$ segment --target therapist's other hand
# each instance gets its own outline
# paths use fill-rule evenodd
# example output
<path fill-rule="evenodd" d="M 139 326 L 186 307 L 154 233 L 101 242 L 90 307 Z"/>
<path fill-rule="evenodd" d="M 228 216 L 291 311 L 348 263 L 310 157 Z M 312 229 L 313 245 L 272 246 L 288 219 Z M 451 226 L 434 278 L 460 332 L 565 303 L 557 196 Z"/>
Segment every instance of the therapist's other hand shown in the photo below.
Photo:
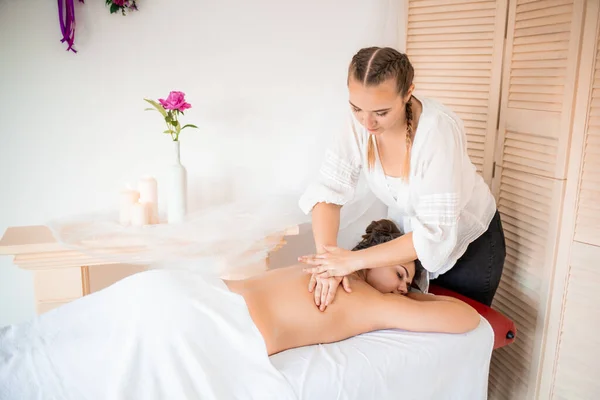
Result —
<path fill-rule="evenodd" d="M 348 250 L 333 246 L 324 246 L 325 252 L 318 254 L 299 257 L 297 261 L 313 266 L 302 269 L 307 273 L 316 274 L 323 278 L 338 277 L 343 277 L 363 268 L 363 262 L 358 252 Z"/>
<path fill-rule="evenodd" d="M 315 304 L 319 307 L 320 311 L 325 311 L 326 307 L 332 303 L 335 297 L 336 292 L 341 282 L 345 291 L 350 294 L 351 290 L 348 277 L 338 277 L 324 278 L 314 274 L 312 274 L 309 284 L 309 292 L 314 293 Z"/>

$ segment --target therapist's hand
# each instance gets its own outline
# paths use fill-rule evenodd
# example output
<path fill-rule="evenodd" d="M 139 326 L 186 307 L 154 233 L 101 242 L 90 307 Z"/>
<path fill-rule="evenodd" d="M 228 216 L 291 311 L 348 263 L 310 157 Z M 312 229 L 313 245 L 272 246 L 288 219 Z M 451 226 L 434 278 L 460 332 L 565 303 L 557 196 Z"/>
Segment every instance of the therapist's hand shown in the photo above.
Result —
<path fill-rule="evenodd" d="M 337 290 L 341 282 L 345 291 L 350 294 L 351 290 L 348 277 L 341 277 L 323 278 L 313 274 L 309 282 L 309 292 L 314 293 L 315 304 L 319 307 L 320 311 L 325 311 L 326 307 L 331 304 L 335 296 Z"/>
<path fill-rule="evenodd" d="M 312 267 L 304 268 L 304 272 L 315 274 L 322 278 L 339 277 L 343 277 L 356 271 L 364 268 L 364 263 L 359 252 L 351 251 L 333 246 L 325 246 L 323 253 L 299 257 L 297 260 Z"/>

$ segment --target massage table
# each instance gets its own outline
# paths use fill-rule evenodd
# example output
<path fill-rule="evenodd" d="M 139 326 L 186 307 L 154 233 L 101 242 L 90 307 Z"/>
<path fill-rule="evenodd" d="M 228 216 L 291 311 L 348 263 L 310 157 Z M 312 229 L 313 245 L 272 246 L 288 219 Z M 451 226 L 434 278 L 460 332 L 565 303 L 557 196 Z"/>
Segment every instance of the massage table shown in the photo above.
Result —
<path fill-rule="evenodd" d="M 273 373 L 278 373 L 285 382 L 286 390 L 291 390 L 298 399 L 408 399 L 486 399 L 489 366 L 492 350 L 514 341 L 516 330 L 512 321 L 490 308 L 447 290 L 433 286 L 430 293 L 453 296 L 469 303 L 481 314 L 480 324 L 475 330 L 461 335 L 415 333 L 392 330 L 367 333 L 341 342 L 293 349 L 271 356 L 269 360 L 274 369 L 270 374 L 259 374 L 255 384 L 270 387 L 263 379 L 279 380 Z M 65 312 L 72 306 L 70 301 L 57 302 L 55 298 L 72 300 L 64 294 L 68 288 L 77 297 L 88 298 L 87 294 L 107 288 L 125 276 L 101 279 L 97 277 L 90 261 L 75 260 L 73 266 L 61 260 L 58 264 L 55 255 L 67 254 L 47 235 L 33 243 L 29 243 L 35 235 L 26 234 L 15 237 L 26 237 L 27 241 L 9 241 L 6 234 L 1 243 L 2 253 L 19 255 L 14 261 L 21 267 L 36 268 L 42 263 L 36 271 L 46 286 L 36 285 L 36 294 L 47 296 L 38 298 L 38 312 Z M 76 344 L 77 326 L 63 330 Z M 148 373 L 133 367 L 131 378 Z M 26 257 L 40 251 L 47 257 L 53 257 L 51 262 L 40 256 Z M 138 387 L 130 382 L 123 387 L 131 386 L 131 390 L 145 388 L 141 383 Z M 0 390 L 0 399 L 14 399 L 8 394 Z M 173 386 L 173 382 L 166 381 L 164 387 L 168 392 Z M 116 302 L 114 310 L 120 310 L 123 302 Z M 67 351 L 74 351 L 71 342 L 67 342 Z M 96 272 L 110 271 L 109 267 L 104 266 Z M 60 285 L 49 287 L 52 282 L 60 281 Z M 72 273 L 74 279 L 62 279 Z M 168 366 L 156 364 L 162 370 Z M 150 356 L 155 350 L 144 352 Z M 74 322 L 69 318 L 64 325 Z M 87 357 L 84 350 L 80 355 Z M 56 276 L 55 280 L 45 279 Z M 47 304 L 53 307 L 41 307 Z M 86 361 L 86 365 L 95 365 Z"/>
<path fill-rule="evenodd" d="M 148 271 L 129 276 L 102 290 L 54 309 L 27 323 L 0 328 L 0 400 L 23 400 L 43 398 L 127 400 L 133 398 L 153 399 L 176 398 L 215 400 L 377 399 L 483 399 L 487 397 L 488 374 L 491 355 L 496 341 L 492 324 L 481 315 L 478 327 L 465 334 L 420 333 L 397 330 L 384 330 L 371 332 L 334 343 L 292 349 L 268 357 L 262 338 L 249 313 L 243 298 L 229 290 L 221 279 L 208 277 L 186 269 Z"/>

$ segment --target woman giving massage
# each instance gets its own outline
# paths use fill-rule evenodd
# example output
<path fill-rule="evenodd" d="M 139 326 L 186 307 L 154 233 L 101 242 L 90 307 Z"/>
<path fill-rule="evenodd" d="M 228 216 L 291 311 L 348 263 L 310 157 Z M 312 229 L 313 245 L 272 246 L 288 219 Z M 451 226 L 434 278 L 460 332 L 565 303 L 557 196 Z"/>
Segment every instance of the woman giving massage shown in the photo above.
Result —
<path fill-rule="evenodd" d="M 456 299 L 424 294 L 406 293 L 411 283 L 421 272 L 421 267 L 411 261 L 400 265 L 356 272 L 350 276 L 353 287 L 352 294 L 341 292 L 324 312 L 315 307 L 312 296 L 307 290 L 310 278 L 302 269 L 302 264 L 269 271 L 248 279 L 236 281 L 223 280 L 187 269 L 160 269 L 137 273 L 101 290 L 52 310 L 26 323 L 0 328 L 0 400 L 19 400 L 39 398 L 82 399 L 162 399 L 166 398 L 209 399 L 288 399 L 289 384 L 270 362 L 270 355 L 292 348 L 339 341 L 374 330 L 391 329 L 425 332 L 460 333 L 475 329 L 481 323 L 478 313 L 468 305 Z M 372 222 L 355 250 L 367 248 L 402 237 L 398 228 L 389 220 Z"/>
<path fill-rule="evenodd" d="M 314 302 L 323 310 L 334 297 L 340 282 L 347 292 L 350 286 L 345 276 L 362 269 L 372 270 L 420 260 L 425 270 L 425 283 L 434 278 L 436 284 L 490 306 L 501 278 L 506 251 L 503 230 L 493 195 L 467 154 L 467 138 L 462 121 L 455 113 L 435 100 L 414 95 L 413 77 L 415 72 L 407 56 L 391 48 L 370 47 L 359 50 L 351 60 L 348 71 L 349 112 L 347 129 L 338 136 L 334 146 L 329 149 L 317 179 L 306 189 L 298 204 L 305 213 L 312 213 L 312 224 L 317 254 L 300 257 L 300 261 L 310 266 L 306 271 L 313 274 L 309 290 L 314 291 Z M 336 247 L 341 207 L 353 200 L 360 172 L 365 174 L 371 191 L 388 207 L 388 216 L 406 234 L 389 242 L 354 252 Z M 472 108 L 462 107 L 462 111 L 477 124 L 481 123 Z M 422 285 L 421 290 L 427 292 L 427 285 Z"/>

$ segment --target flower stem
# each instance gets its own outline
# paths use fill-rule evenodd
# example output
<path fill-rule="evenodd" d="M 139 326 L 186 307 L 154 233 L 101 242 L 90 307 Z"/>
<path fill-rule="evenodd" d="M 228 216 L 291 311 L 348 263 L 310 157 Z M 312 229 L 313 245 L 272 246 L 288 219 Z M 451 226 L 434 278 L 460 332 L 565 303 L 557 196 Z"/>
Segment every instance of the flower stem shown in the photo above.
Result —
<path fill-rule="evenodd" d="M 174 141 L 173 136 L 172 129 L 170 125 L 165 120 L 165 123 L 167 127 L 167 129 L 170 133 L 170 135 Z"/>

